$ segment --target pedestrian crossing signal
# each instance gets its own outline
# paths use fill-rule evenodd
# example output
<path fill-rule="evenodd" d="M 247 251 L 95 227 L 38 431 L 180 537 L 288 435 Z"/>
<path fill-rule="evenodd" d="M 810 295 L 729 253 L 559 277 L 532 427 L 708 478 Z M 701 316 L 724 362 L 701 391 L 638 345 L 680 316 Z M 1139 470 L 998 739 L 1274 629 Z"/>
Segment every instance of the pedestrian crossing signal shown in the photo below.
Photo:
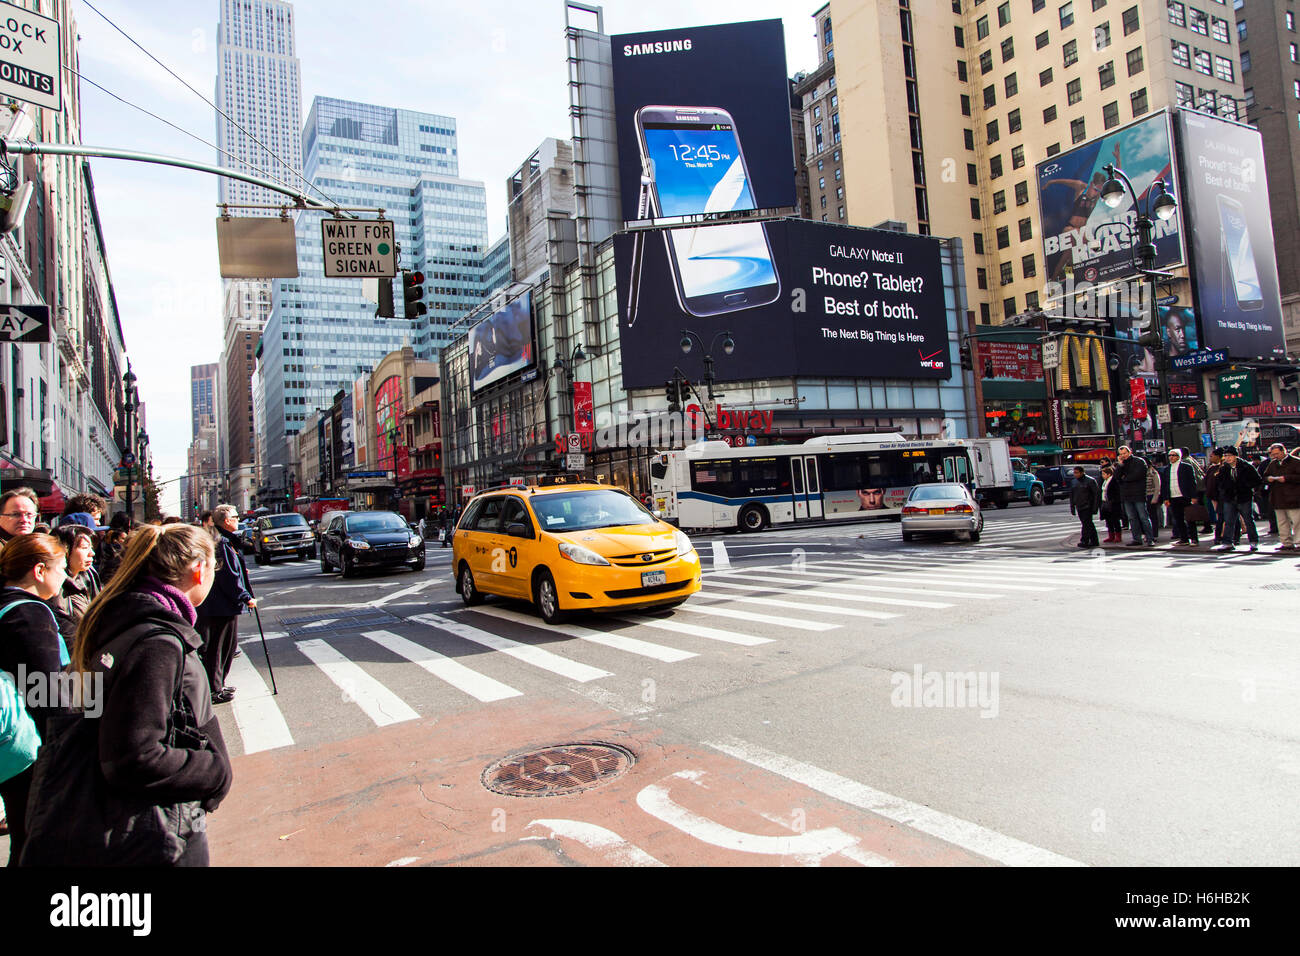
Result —
<path fill-rule="evenodd" d="M 1172 420 L 1176 423 L 1199 423 L 1205 421 L 1208 416 L 1208 407 L 1206 403 L 1193 403 L 1188 405 L 1172 406 Z"/>

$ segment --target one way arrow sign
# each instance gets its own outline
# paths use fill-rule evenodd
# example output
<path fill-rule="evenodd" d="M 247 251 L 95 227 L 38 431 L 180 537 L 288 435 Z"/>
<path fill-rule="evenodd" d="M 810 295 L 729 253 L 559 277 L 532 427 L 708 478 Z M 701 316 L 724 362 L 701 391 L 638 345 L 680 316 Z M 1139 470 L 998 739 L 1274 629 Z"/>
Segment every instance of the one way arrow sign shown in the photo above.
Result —
<path fill-rule="evenodd" d="M 48 306 L 0 305 L 0 341 L 31 343 L 51 343 L 50 311 Z"/>

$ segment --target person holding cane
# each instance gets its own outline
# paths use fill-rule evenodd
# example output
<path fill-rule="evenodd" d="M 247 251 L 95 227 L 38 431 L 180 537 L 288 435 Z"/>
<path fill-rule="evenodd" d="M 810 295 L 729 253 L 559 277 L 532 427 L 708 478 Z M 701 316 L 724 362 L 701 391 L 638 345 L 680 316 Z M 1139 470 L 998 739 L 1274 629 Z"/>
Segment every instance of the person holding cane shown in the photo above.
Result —
<path fill-rule="evenodd" d="M 238 645 L 238 616 L 257 606 L 237 539 L 238 511 L 232 506 L 224 503 L 213 510 L 213 522 L 219 536 L 215 543 L 217 569 L 213 586 L 197 609 L 197 629 L 203 640 L 201 656 L 209 678 L 213 703 L 229 703 L 236 691 L 224 684 Z"/>

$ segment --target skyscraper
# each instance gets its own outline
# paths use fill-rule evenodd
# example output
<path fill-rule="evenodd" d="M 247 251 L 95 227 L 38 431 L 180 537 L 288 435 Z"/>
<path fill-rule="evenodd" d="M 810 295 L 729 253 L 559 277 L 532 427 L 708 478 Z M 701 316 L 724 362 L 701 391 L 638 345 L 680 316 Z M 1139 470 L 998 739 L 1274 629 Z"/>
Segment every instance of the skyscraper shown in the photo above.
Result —
<path fill-rule="evenodd" d="M 344 207 L 380 209 L 394 223 L 402 268 L 423 271 L 427 315 L 415 318 L 375 318 L 376 305 L 363 294 L 363 279 L 323 278 L 321 213 L 299 212 L 296 223 L 300 277 L 272 281 L 272 310 L 262 337 L 261 369 L 265 379 L 264 433 L 266 442 L 266 468 L 291 464 L 290 439 L 316 407 L 329 407 L 334 392 L 368 371 L 386 354 L 410 344 L 418 359 L 432 360 L 449 340 L 449 324 L 479 304 L 485 293 L 484 262 L 488 247 L 484 184 L 459 178 L 456 125 L 452 118 L 318 96 L 313 102 L 303 134 L 306 176 Z M 395 282 L 394 298 L 401 304 L 403 292 Z"/>
<path fill-rule="evenodd" d="M 217 73 L 216 86 L 218 163 L 240 171 L 302 189 L 301 90 L 299 62 L 296 56 L 292 5 L 284 0 L 222 0 L 217 35 Z M 223 315 L 223 355 L 224 404 L 223 465 L 230 473 L 228 494 L 235 505 L 246 509 L 255 483 L 252 398 L 251 394 L 252 350 L 270 312 L 270 284 L 263 280 L 226 280 Z M 282 203 L 286 197 L 245 183 L 219 179 L 219 202 L 254 205 Z M 240 209 L 234 215 L 275 215 L 275 210 Z"/>

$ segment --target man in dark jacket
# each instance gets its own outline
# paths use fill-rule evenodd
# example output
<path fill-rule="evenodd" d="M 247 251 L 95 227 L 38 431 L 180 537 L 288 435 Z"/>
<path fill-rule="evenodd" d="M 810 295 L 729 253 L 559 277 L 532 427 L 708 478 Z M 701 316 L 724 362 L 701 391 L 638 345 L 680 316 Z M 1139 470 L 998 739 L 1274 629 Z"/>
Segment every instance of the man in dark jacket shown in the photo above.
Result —
<path fill-rule="evenodd" d="M 1208 462 L 1205 473 L 1205 498 L 1208 511 L 1209 509 L 1214 535 L 1213 545 L 1221 545 L 1223 538 L 1223 510 L 1222 497 L 1219 486 L 1218 475 L 1223 462 L 1221 449 L 1217 447 L 1211 450 L 1208 457 Z"/>
<path fill-rule="evenodd" d="M 1144 544 L 1154 547 L 1155 539 L 1147 504 L 1147 462 L 1140 457 L 1133 455 L 1129 446 L 1120 446 L 1114 470 L 1115 479 L 1120 483 L 1120 496 L 1124 510 L 1128 517 L 1132 540 L 1131 545 L 1138 546 Z"/>
<path fill-rule="evenodd" d="M 235 689 L 224 684 L 238 644 L 238 617 L 248 608 L 256 608 L 256 603 L 237 539 L 238 513 L 232 505 L 219 505 L 213 512 L 214 524 L 220 534 L 216 544 L 217 571 L 213 586 L 205 599 L 196 609 L 198 616 L 196 628 L 204 640 L 201 656 L 211 682 L 213 703 L 226 703 L 234 697 Z"/>
<path fill-rule="evenodd" d="M 1223 449 L 1223 464 L 1218 471 L 1218 488 L 1223 501 L 1223 542 L 1220 547 L 1229 550 L 1234 549 L 1240 541 L 1241 527 L 1244 522 L 1252 553 L 1258 550 L 1259 536 L 1251 510 L 1255 490 L 1263 484 L 1259 474 L 1249 462 L 1239 457 L 1235 447 L 1228 446 Z"/>
<path fill-rule="evenodd" d="M 1172 531 L 1175 545 L 1181 544 L 1195 546 L 1199 544 L 1196 522 L 1186 522 L 1184 514 L 1186 507 L 1197 500 L 1195 468 L 1185 459 L 1181 449 L 1172 449 L 1168 454 L 1169 465 L 1161 470 L 1161 503 L 1168 501 L 1172 515 Z"/>
<path fill-rule="evenodd" d="M 1297 551 L 1296 537 L 1300 535 L 1300 458 L 1288 454 L 1285 446 L 1280 443 L 1273 443 L 1269 449 L 1269 461 L 1262 475 L 1269 489 L 1269 497 L 1277 522 L 1281 550 Z"/>
<path fill-rule="evenodd" d="M 1074 481 L 1070 491 L 1071 512 L 1079 517 L 1081 528 L 1081 538 L 1077 547 L 1090 547 L 1099 546 L 1100 542 L 1093 518 L 1100 505 L 1100 490 L 1096 481 L 1085 473 L 1084 467 L 1075 465 L 1074 470 Z"/>

